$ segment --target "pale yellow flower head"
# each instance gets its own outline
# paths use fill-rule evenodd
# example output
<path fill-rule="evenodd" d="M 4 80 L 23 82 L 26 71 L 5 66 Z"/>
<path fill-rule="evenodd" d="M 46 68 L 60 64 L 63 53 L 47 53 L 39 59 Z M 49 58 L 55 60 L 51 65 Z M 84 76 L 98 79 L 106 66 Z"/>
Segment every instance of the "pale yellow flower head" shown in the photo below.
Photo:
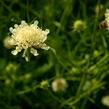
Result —
<path fill-rule="evenodd" d="M 65 91 L 68 86 L 67 81 L 63 78 L 57 78 L 59 79 L 55 79 L 52 83 L 52 90 L 55 92 Z"/>
<path fill-rule="evenodd" d="M 107 24 L 107 28 L 109 31 L 109 9 L 106 9 L 105 16 L 105 20 Z"/>
<path fill-rule="evenodd" d="M 49 32 L 49 30 L 48 29 L 44 30 L 42 30 L 42 29 L 38 27 L 38 21 L 36 21 L 32 24 L 27 24 L 24 20 L 23 22 L 22 20 L 20 25 L 15 24 L 13 29 L 11 26 L 10 29 L 9 29 L 11 33 L 11 39 L 12 45 L 15 45 L 16 47 L 17 48 L 13 51 L 12 52 L 13 55 L 16 55 L 24 49 L 25 50 L 29 48 L 31 53 L 35 56 L 39 55 L 38 54 L 36 49 L 39 48 L 41 48 L 47 50 L 49 49 L 49 46 L 48 46 L 44 43 L 47 38 L 47 36 Z"/>
<path fill-rule="evenodd" d="M 109 95 L 107 95 L 103 97 L 101 101 L 103 105 L 104 105 L 108 107 L 109 107 Z"/>
<path fill-rule="evenodd" d="M 8 49 L 14 48 L 13 47 L 12 43 L 10 39 L 11 39 L 8 35 L 3 41 L 4 47 Z"/>

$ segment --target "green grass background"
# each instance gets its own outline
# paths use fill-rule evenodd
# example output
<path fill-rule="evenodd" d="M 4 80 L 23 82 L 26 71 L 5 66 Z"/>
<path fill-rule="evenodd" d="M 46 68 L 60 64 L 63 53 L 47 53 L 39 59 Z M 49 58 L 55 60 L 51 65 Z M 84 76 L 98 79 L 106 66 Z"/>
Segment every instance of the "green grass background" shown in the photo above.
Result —
<path fill-rule="evenodd" d="M 97 4 L 103 3 L 104 9 L 109 8 L 109 0 L 0 0 L 0 109 L 93 109 L 109 109 L 101 103 L 102 97 L 109 94 L 109 40 L 109 31 L 102 29 L 97 28 L 99 24 L 104 18 L 104 13 L 99 13 L 98 17 L 95 13 L 95 8 Z M 11 50 L 6 49 L 4 46 L 3 41 L 6 37 L 10 35 L 9 28 L 15 24 L 20 24 L 21 20 L 25 20 L 26 22 L 31 23 L 38 19 L 39 25 L 42 29 L 50 28 L 50 33 L 46 42 L 46 43 L 56 51 L 48 50 L 49 51 L 39 50 L 40 55 L 36 57 L 31 56 L 31 62 L 26 62 L 22 57 L 22 53 L 20 53 L 16 56 L 11 55 Z M 52 81 L 60 77 L 62 77 L 66 79 L 68 83 L 68 87 L 66 91 L 62 92 L 53 92 L 51 85 Z M 87 24 L 87 28 L 84 30 L 79 32 L 73 31 L 73 23 L 79 19 L 85 20 Z M 49 84 L 49 88 L 42 88 L 40 83 L 44 80 L 47 80 Z"/>

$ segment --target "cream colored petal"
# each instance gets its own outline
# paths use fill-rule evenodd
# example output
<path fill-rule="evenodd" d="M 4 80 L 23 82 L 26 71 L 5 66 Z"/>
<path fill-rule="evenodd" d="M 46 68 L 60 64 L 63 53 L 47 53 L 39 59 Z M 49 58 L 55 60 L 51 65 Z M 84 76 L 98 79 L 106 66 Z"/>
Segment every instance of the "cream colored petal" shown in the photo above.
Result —
<path fill-rule="evenodd" d="M 14 39 L 12 38 L 11 37 L 8 41 L 9 44 L 12 45 L 16 45 L 16 43 Z"/>
<path fill-rule="evenodd" d="M 21 25 L 26 26 L 24 25 L 29 25 L 23 20 L 21 21 Z"/>
<path fill-rule="evenodd" d="M 15 24 L 14 27 L 17 28 L 18 26 L 18 24 Z"/>
<path fill-rule="evenodd" d="M 42 41 L 41 40 L 42 44 L 47 38 L 46 34 L 45 36 L 44 34 Z"/>
<path fill-rule="evenodd" d="M 45 30 L 46 36 L 49 32 L 50 34 L 50 30 L 48 29 Z"/>
<path fill-rule="evenodd" d="M 10 52 L 14 55 L 17 55 L 18 53 L 18 51 L 16 50 L 14 50 Z"/>
<path fill-rule="evenodd" d="M 39 55 L 36 49 L 32 48 L 31 47 L 30 52 L 35 56 Z"/>
<path fill-rule="evenodd" d="M 38 25 L 38 21 L 36 21 L 38 20 L 34 21 L 34 25 L 37 26 Z"/>
<path fill-rule="evenodd" d="M 46 50 L 50 49 L 49 45 L 48 47 L 45 43 L 41 45 L 41 48 L 45 50 Z"/>
<path fill-rule="evenodd" d="M 13 31 L 13 28 L 11 27 L 10 26 L 9 30 L 12 34 Z"/>

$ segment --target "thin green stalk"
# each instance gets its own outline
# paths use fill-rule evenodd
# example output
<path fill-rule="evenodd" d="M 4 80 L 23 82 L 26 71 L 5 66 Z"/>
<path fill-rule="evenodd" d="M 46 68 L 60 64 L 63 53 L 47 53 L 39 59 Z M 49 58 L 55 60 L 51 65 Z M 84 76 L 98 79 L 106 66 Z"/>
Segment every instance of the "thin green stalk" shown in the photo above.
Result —
<path fill-rule="evenodd" d="M 31 92 L 35 91 L 38 87 L 39 88 L 41 87 L 38 85 L 36 86 L 32 87 L 34 88 L 29 88 L 25 90 L 17 92 L 18 95 L 20 95 Z"/>
<path fill-rule="evenodd" d="M 78 97 L 80 95 L 81 91 L 82 88 L 86 79 L 86 74 L 84 73 L 81 79 L 80 84 L 77 90 L 76 97 Z"/>
<path fill-rule="evenodd" d="M 61 99 L 56 96 L 49 90 L 47 90 L 48 94 L 54 99 L 60 103 L 62 102 Z"/>
<path fill-rule="evenodd" d="M 27 7 L 26 5 L 27 9 L 26 7 L 27 11 L 26 13 L 27 15 L 27 21 L 29 22 L 30 21 L 29 10 L 30 6 L 29 8 L 29 0 L 27 0 Z"/>
<path fill-rule="evenodd" d="M 57 55 L 56 51 L 54 50 L 56 49 L 51 48 L 50 49 L 55 56 L 60 65 L 68 71 L 69 71 L 69 70 L 60 59 Z"/>
<path fill-rule="evenodd" d="M 85 109 L 86 103 L 87 105 L 88 98 L 89 97 L 85 98 L 83 102 L 82 103 L 82 107 L 81 105 L 80 109 Z"/>
<path fill-rule="evenodd" d="M 72 9 L 73 1 L 75 0 L 68 0 L 65 8 L 63 12 L 62 16 L 60 20 L 60 23 L 62 27 L 61 28 L 65 28 L 66 23 L 65 19 L 67 19 L 67 18 L 70 14 Z M 60 30 L 60 28 L 59 28 L 58 28 L 56 33 L 59 34 Z"/>
<path fill-rule="evenodd" d="M 89 97 L 92 92 L 97 89 L 102 87 L 104 84 L 105 83 L 102 83 L 100 84 L 95 87 L 93 87 L 87 91 L 81 94 L 77 97 L 76 98 L 72 97 L 71 97 L 67 100 L 62 103 L 61 106 L 62 107 L 64 107 L 66 105 L 72 106 L 79 102 L 82 98 L 87 97 Z"/>
<path fill-rule="evenodd" d="M 19 19 L 20 19 L 18 15 L 8 6 L 2 1 L 4 0 L 0 0 L 1 4 L 14 16 Z"/>

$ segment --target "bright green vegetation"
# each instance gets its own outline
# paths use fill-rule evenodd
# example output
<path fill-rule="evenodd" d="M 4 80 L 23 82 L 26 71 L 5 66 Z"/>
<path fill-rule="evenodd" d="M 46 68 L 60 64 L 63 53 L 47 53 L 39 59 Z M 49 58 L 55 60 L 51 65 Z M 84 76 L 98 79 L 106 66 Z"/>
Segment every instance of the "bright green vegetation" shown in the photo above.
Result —
<path fill-rule="evenodd" d="M 107 109 L 101 102 L 102 97 L 109 94 L 109 36 L 109 32 L 105 29 L 99 29 L 98 27 L 99 23 L 104 19 L 105 8 L 109 8 L 109 1 L 101 0 L 104 7 L 104 11 L 100 11 L 97 16 L 95 12 L 95 8 L 97 4 L 100 4 L 100 0 L 0 0 L 0 109 L 93 109 L 91 108 L 99 109 Z M 38 49 L 40 55 L 35 58 L 32 54 L 30 62 L 26 62 L 22 57 L 22 53 L 20 53 L 16 56 L 11 55 L 11 50 L 4 47 L 3 41 L 6 37 L 10 35 L 9 28 L 15 24 L 20 24 L 21 20 L 25 20 L 29 23 L 33 23 L 35 20 L 39 20 L 39 26 L 46 30 L 46 28 L 50 29 L 50 33 L 46 42 L 52 49 L 46 51 Z M 68 88 L 63 92 L 53 92 L 51 85 L 53 80 L 58 78 L 63 78 L 67 80 L 68 84 Z M 73 24 L 78 18 L 86 22 L 86 28 L 79 31 L 74 31 Z M 42 81 L 48 82 L 49 86 L 48 88 L 46 83 L 43 87 Z"/>

